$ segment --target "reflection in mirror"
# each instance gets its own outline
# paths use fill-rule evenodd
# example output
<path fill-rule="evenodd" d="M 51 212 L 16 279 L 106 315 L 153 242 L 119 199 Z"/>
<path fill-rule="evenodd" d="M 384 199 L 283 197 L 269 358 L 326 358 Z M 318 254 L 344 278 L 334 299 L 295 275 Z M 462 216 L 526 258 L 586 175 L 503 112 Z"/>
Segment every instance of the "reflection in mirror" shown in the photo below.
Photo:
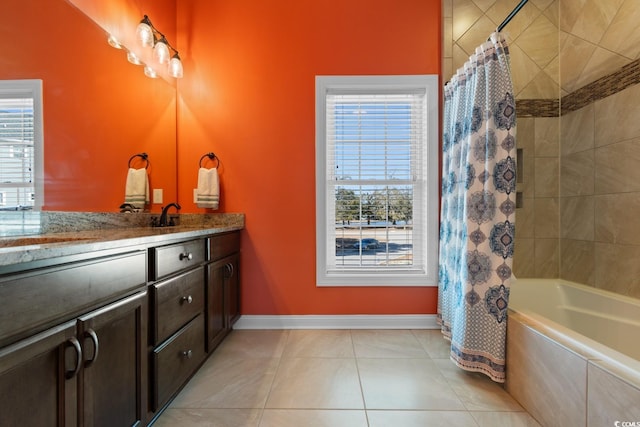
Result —
<path fill-rule="evenodd" d="M 43 99 L 44 151 L 35 155 L 44 156 L 44 210 L 66 211 L 117 212 L 124 200 L 128 161 L 132 155 L 143 152 L 148 153 L 149 165 L 148 169 L 150 189 L 162 189 L 164 202 L 177 200 L 176 153 L 176 88 L 161 79 L 151 79 L 145 76 L 141 69 L 127 62 L 121 51 L 108 46 L 106 32 L 66 0 L 8 0 L 3 2 L 3 12 L 0 18 L 0 80 L 42 79 Z M 158 213 L 162 205 L 150 203 L 146 208 Z"/>
<path fill-rule="evenodd" d="M 41 209 L 42 205 L 44 192 L 42 186 L 43 169 L 42 156 L 35 157 L 34 153 L 43 153 L 42 120 L 42 81 L 35 79 L 23 79 L 19 80 L 0 80 L 0 210 L 20 210 Z"/>

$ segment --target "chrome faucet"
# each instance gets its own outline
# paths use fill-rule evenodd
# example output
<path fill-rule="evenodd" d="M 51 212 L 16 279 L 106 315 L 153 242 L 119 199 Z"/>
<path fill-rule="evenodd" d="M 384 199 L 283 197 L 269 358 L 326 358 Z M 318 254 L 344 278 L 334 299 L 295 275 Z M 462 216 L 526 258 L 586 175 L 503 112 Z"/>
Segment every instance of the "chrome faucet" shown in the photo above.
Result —
<path fill-rule="evenodd" d="M 171 207 L 175 207 L 177 211 L 181 209 L 180 205 L 176 203 L 170 203 L 162 209 L 162 211 L 161 215 L 157 224 L 160 227 L 171 226 L 175 225 L 175 224 L 172 218 L 168 221 L 167 222 L 168 211 Z"/>

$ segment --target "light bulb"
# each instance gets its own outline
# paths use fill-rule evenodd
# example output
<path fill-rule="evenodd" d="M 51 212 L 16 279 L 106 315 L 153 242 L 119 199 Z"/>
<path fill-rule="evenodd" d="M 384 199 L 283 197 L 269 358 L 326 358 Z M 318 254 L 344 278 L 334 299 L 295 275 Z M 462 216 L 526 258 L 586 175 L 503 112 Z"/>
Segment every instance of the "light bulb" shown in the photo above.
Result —
<path fill-rule="evenodd" d="M 148 77 L 152 78 L 156 78 L 157 77 L 157 73 L 148 65 L 144 67 L 144 74 Z"/>
<path fill-rule="evenodd" d="M 138 57 L 134 52 L 130 51 L 128 51 L 127 54 L 127 60 L 131 63 L 136 65 L 140 65 L 141 63 L 140 59 Z"/>
<path fill-rule="evenodd" d="M 122 45 L 119 42 L 113 35 L 109 34 L 108 41 L 109 45 L 113 47 L 118 49 L 122 49 Z"/>
<path fill-rule="evenodd" d="M 166 39 L 163 36 L 160 40 L 155 43 L 154 50 L 154 56 L 159 64 L 164 64 L 168 62 L 170 53 L 168 48 Z"/>
<path fill-rule="evenodd" d="M 138 25 L 136 29 L 136 34 L 138 39 L 140 43 L 143 47 L 153 47 L 154 43 L 154 38 L 153 33 L 150 22 L 147 16 L 145 15 L 142 21 Z"/>
<path fill-rule="evenodd" d="M 183 76 L 183 66 L 179 57 L 177 53 L 172 57 L 172 58 L 169 63 L 169 73 L 172 77 L 177 78 L 182 78 Z"/>

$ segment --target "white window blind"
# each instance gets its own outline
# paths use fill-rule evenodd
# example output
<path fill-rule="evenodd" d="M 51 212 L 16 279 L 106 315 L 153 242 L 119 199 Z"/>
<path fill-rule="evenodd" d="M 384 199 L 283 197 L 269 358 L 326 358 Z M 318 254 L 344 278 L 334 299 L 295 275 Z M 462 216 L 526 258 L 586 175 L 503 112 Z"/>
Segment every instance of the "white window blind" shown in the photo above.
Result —
<path fill-rule="evenodd" d="M 37 192 L 41 190 L 40 186 L 42 170 L 42 161 L 36 158 L 42 154 L 41 107 L 41 81 L 25 80 L 23 81 L 0 81 L 0 192 L 2 196 L 0 200 L 0 209 L 7 210 L 13 210 L 32 209 L 37 206 L 41 206 L 42 195 L 37 196 Z"/>
<path fill-rule="evenodd" d="M 438 182 L 429 183 L 437 167 L 434 151 L 428 148 L 438 140 L 428 141 L 434 130 L 428 124 L 437 122 L 437 112 L 429 108 L 430 95 L 425 84 L 415 84 L 415 78 L 406 85 L 401 77 L 377 78 L 372 83 L 354 84 L 323 85 L 317 96 L 322 98 L 317 107 L 324 109 L 316 125 L 323 127 L 317 149 L 318 165 L 322 170 L 317 179 L 324 182 L 316 188 L 323 196 L 318 198 L 318 219 L 325 224 L 318 224 L 318 252 L 323 251 L 324 256 L 318 256 L 318 284 L 402 284 L 427 285 L 426 281 L 433 278 L 433 245 L 428 245 L 428 224 L 433 225 L 433 213 L 429 214 L 428 189 L 436 186 Z"/>

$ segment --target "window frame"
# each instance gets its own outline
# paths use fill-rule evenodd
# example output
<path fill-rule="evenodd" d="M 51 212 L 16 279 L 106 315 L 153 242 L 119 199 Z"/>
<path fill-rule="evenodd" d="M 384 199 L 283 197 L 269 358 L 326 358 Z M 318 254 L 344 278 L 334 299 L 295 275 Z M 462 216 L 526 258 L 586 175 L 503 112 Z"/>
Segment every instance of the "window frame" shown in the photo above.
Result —
<path fill-rule="evenodd" d="M 33 158 L 34 196 L 34 204 L 32 210 L 36 211 L 40 211 L 44 205 L 44 147 L 43 124 L 43 82 L 39 79 L 25 79 L 21 80 L 0 80 L 0 98 L 33 98 L 34 154 Z"/>
<path fill-rule="evenodd" d="M 316 286 L 415 286 L 432 287 L 437 286 L 439 196 L 439 177 L 438 168 L 439 142 L 438 75 L 388 75 L 386 76 L 316 76 L 315 86 L 316 92 L 316 276 Z M 329 244 L 333 248 L 335 244 L 331 245 L 327 221 L 329 214 L 327 210 L 331 205 L 326 182 L 327 178 L 326 101 L 328 93 L 363 93 L 387 92 L 396 90 L 401 94 L 410 91 L 424 91 L 426 98 L 426 128 L 425 143 L 422 153 L 424 165 L 423 223 L 424 267 L 423 272 L 411 272 L 401 269 L 354 272 L 352 268 L 348 271 L 329 270 L 327 261 Z"/>

